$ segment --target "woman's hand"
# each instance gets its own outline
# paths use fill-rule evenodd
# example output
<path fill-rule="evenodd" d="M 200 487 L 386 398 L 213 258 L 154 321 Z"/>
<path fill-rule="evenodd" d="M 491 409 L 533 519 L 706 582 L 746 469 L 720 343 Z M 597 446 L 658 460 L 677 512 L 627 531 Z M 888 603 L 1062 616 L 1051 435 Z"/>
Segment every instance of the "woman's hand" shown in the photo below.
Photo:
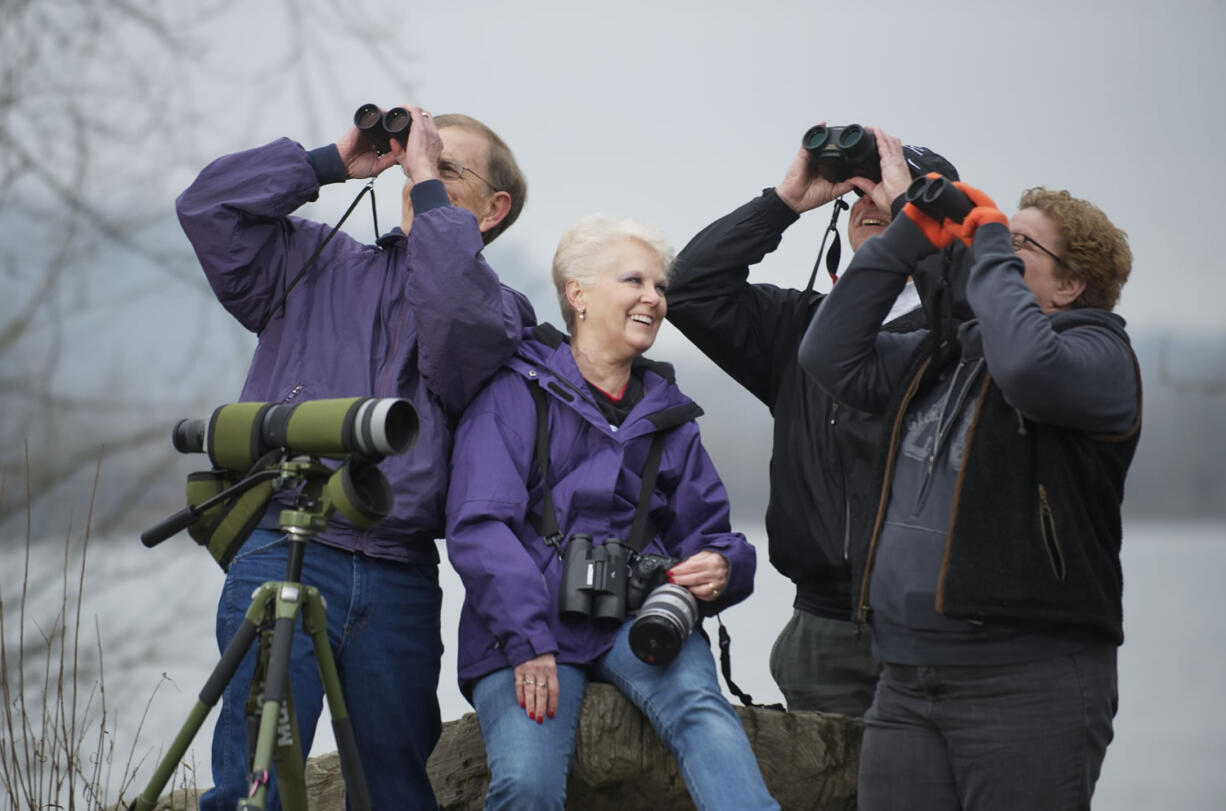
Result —
<path fill-rule="evenodd" d="M 521 707 L 525 709 L 530 719 L 542 724 L 546 716 L 553 718 L 556 712 L 559 684 L 557 678 L 556 662 L 554 654 L 543 654 L 514 667 L 516 695 Z"/>
<path fill-rule="evenodd" d="M 715 601 L 724 590 L 727 584 L 730 571 L 728 560 L 721 554 L 710 550 L 703 550 L 682 561 L 670 569 L 668 573 L 670 582 L 687 588 L 697 599 L 705 601 Z"/>

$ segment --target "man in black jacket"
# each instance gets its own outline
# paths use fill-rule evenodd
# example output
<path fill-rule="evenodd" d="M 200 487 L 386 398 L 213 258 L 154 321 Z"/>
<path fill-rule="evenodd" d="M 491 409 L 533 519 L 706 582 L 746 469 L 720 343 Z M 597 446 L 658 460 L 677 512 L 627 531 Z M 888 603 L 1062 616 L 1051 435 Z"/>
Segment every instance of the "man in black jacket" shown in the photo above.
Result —
<path fill-rule="evenodd" d="M 834 402 L 797 366 L 797 347 L 824 294 L 749 283 L 749 270 L 778 246 L 784 230 L 804 214 L 854 189 L 849 181 L 834 184 L 809 171 L 808 154 L 801 148 L 779 185 L 716 221 L 695 236 L 677 258 L 670 285 L 668 319 L 705 354 L 771 409 L 774 420 L 769 503 L 765 520 L 771 563 L 797 585 L 793 616 L 779 635 L 771 654 L 771 672 L 791 710 L 815 710 L 861 716 L 872 701 L 878 670 L 868 637 L 851 620 L 850 579 L 848 517 L 871 507 L 871 460 L 880 422 Z M 888 226 L 893 216 L 864 194 L 849 210 L 848 238 L 853 250 Z M 884 330 L 911 331 L 925 324 L 914 289 L 908 287 L 886 320 Z M 957 172 L 944 158 L 927 149 L 904 147 L 909 170 L 917 177 L 933 170 L 956 180 Z M 888 189 L 898 208 L 906 186 Z"/>

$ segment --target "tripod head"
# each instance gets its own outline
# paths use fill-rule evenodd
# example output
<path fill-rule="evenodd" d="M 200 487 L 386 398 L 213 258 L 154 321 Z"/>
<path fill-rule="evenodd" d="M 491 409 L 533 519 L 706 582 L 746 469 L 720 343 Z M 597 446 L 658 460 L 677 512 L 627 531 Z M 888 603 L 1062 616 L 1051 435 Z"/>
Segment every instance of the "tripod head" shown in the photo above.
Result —
<path fill-rule="evenodd" d="M 215 468 L 188 476 L 187 507 L 142 533 L 142 543 L 151 548 L 185 528 L 200 545 L 207 546 L 223 569 L 258 523 L 275 491 L 295 492 L 294 507 L 281 512 L 281 526 L 290 536 L 306 539 L 323 529 L 335 511 L 360 528 L 373 527 L 389 513 L 394 499 L 389 484 L 377 465 L 386 455 L 408 452 L 416 440 L 420 424 L 414 407 L 404 398 L 354 398 L 308 401 L 298 404 L 238 403 L 220 406 L 207 420 L 181 420 L 171 433 L 175 448 L 184 453 L 207 452 Z M 336 468 L 321 463 L 321 457 L 342 461 Z"/>

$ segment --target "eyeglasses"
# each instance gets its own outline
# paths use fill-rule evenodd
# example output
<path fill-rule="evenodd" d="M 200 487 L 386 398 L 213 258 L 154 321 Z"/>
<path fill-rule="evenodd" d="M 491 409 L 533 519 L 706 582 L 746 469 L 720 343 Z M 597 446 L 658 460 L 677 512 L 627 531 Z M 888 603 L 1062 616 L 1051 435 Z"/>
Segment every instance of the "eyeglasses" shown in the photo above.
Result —
<path fill-rule="evenodd" d="M 1011 246 L 1014 252 L 1019 252 L 1028 246 L 1032 246 L 1050 257 L 1059 264 L 1067 268 L 1068 266 L 1067 262 L 1057 255 L 1032 238 L 1024 234 L 1015 232 L 1011 234 Z"/>
<path fill-rule="evenodd" d="M 441 158 L 438 163 L 438 169 L 440 176 L 443 180 L 460 180 L 466 171 L 483 182 L 493 191 L 499 191 L 495 186 L 479 174 L 470 168 L 456 161 L 444 158 Z"/>

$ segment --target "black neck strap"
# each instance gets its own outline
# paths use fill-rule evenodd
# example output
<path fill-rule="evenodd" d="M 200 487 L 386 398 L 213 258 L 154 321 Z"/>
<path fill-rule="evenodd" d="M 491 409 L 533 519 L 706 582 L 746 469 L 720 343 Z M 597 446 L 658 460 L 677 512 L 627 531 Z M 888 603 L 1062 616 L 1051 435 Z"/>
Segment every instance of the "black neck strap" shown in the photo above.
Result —
<path fill-rule="evenodd" d="M 546 396 L 541 385 L 528 384 L 533 398 L 537 417 L 536 456 L 541 475 L 542 491 L 541 516 L 529 516 L 545 543 L 550 546 L 562 557 L 564 536 L 557 522 L 556 510 L 548 480 L 549 458 L 548 410 Z M 642 477 L 642 485 L 629 536 L 624 544 L 635 553 L 641 552 L 649 540 L 647 531 L 651 497 L 658 475 L 666 430 L 657 430 L 653 435 Z"/>
<path fill-rule="evenodd" d="M 304 277 L 307 272 L 320 256 L 323 250 L 332 239 L 366 193 L 370 192 L 376 239 L 378 238 L 377 214 L 375 205 L 374 182 L 373 177 L 361 190 L 337 223 L 304 264 L 302 268 L 286 288 L 277 301 L 270 309 L 256 331 L 256 335 L 261 335 L 269 323 L 283 305 L 290 292 Z"/>

